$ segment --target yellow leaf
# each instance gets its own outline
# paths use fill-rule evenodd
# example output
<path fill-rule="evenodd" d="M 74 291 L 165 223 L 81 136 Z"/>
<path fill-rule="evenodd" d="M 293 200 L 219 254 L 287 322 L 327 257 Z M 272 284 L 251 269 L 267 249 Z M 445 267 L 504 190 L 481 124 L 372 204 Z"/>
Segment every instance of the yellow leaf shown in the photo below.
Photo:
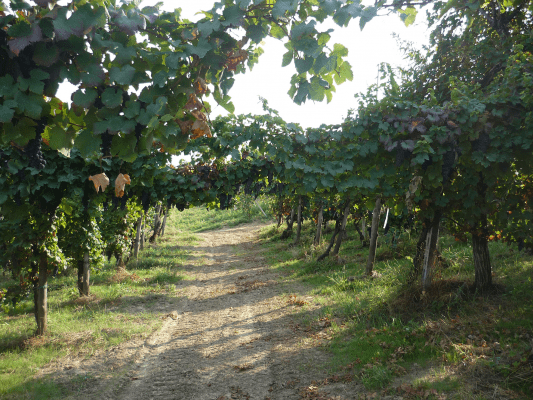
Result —
<path fill-rule="evenodd" d="M 122 173 L 117 176 L 117 177 L 115 181 L 115 193 L 116 197 L 123 197 L 124 193 L 124 189 L 126 184 L 130 184 L 131 180 L 128 174 L 123 175 Z"/>
<path fill-rule="evenodd" d="M 96 191 L 99 192 L 100 187 L 103 193 L 104 192 L 110 181 L 109 180 L 105 173 L 95 175 L 89 177 L 89 180 L 93 182 Z"/>

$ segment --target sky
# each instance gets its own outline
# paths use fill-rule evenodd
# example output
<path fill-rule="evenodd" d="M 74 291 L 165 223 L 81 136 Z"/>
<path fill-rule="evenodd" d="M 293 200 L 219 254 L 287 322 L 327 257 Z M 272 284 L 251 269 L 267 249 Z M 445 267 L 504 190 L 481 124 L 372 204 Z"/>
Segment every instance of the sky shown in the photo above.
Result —
<path fill-rule="evenodd" d="M 265 52 L 251 71 L 235 76 L 236 81 L 229 94 L 232 98 L 236 114 L 262 114 L 262 106 L 259 96 L 268 100 L 270 107 L 276 109 L 285 121 L 298 123 L 304 127 L 319 127 L 322 123 L 329 124 L 341 123 L 346 116 L 349 110 L 358 107 L 354 94 L 365 92 L 369 86 L 377 81 L 379 64 L 383 62 L 389 63 L 393 66 L 407 66 L 393 33 L 398 34 L 401 39 L 414 43 L 418 47 L 428 43 L 429 32 L 422 11 L 413 25 L 406 27 L 398 15 L 383 16 L 375 18 L 360 31 L 358 20 L 352 20 L 348 28 L 342 28 L 332 22 L 328 25 L 324 25 L 324 31 L 331 27 L 335 29 L 329 44 L 340 43 L 349 49 L 347 61 L 351 64 L 354 76 L 353 81 L 338 85 L 330 103 L 308 101 L 302 105 L 296 105 L 287 93 L 290 88 L 290 80 L 295 71 L 293 63 L 286 67 L 281 67 L 282 57 L 286 50 L 281 41 L 271 38 L 266 39 L 263 47 Z M 214 0 L 172 1 L 163 1 L 165 9 L 182 8 L 182 17 L 194 20 L 199 19 L 203 15 L 194 15 L 200 10 L 208 10 L 212 8 Z M 211 100 L 213 108 L 211 119 L 227 112 Z M 149 0 L 142 3 L 148 5 L 157 2 Z"/>
<path fill-rule="evenodd" d="M 402 40 L 411 42 L 420 47 L 428 42 L 429 32 L 425 23 L 425 13 L 419 13 L 416 22 L 407 28 L 397 15 L 381 16 L 370 21 L 361 32 L 358 20 L 352 20 L 349 27 L 341 28 L 332 22 L 328 25 L 323 25 L 324 30 L 331 28 L 335 29 L 329 44 L 332 48 L 334 43 L 342 43 L 349 51 L 347 61 L 351 64 L 354 76 L 353 81 L 338 85 L 330 103 L 308 101 L 302 105 L 296 105 L 287 93 L 290 87 L 290 80 L 295 71 L 293 63 L 286 67 L 281 67 L 282 57 L 286 50 L 281 41 L 268 37 L 262 46 L 265 52 L 251 71 L 234 76 L 236 81 L 229 94 L 235 106 L 235 114 L 263 114 L 262 107 L 259 97 L 267 99 L 270 107 L 277 110 L 285 121 L 299 123 L 303 128 L 320 126 L 322 124 L 334 124 L 341 123 L 350 109 L 354 109 L 358 106 L 354 94 L 366 92 L 369 85 L 377 82 L 379 64 L 385 61 L 394 67 L 407 65 L 395 39 L 391 35 L 396 32 Z M 182 17 L 195 21 L 203 16 L 196 14 L 201 10 L 211 10 L 215 0 L 163 0 L 163 9 L 171 11 L 178 7 L 182 9 Z M 209 97 L 208 100 L 212 107 L 211 119 L 228 113 Z M 64 101 L 69 101 L 73 88 L 65 84 L 57 95 Z M 159 0 L 144 0 L 140 7 L 154 5 Z"/>

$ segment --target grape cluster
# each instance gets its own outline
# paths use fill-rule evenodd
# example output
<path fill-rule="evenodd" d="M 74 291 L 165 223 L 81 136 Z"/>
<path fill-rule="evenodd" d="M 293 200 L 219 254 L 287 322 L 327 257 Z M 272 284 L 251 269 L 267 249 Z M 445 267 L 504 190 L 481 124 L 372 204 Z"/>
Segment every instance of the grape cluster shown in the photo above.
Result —
<path fill-rule="evenodd" d="M 184 210 L 186 207 L 187 206 L 186 203 L 178 203 L 176 206 L 176 207 L 180 212 L 184 211 Z"/>
<path fill-rule="evenodd" d="M 451 175 L 452 174 L 456 158 L 456 153 L 454 149 L 450 150 L 449 150 L 443 155 L 442 176 L 444 185 L 447 182 Z"/>
<path fill-rule="evenodd" d="M 46 162 L 44 158 L 41 150 L 42 138 L 40 130 L 38 128 L 35 138 L 30 140 L 25 147 L 24 151 L 29 161 L 29 167 L 41 170 L 46 166 Z"/>
<path fill-rule="evenodd" d="M 488 133 L 484 132 L 484 133 L 480 134 L 479 138 L 473 141 L 472 144 L 472 149 L 474 152 L 477 151 L 484 153 L 487 151 L 491 141 L 489 136 Z"/>
<path fill-rule="evenodd" d="M 147 212 L 150 206 L 150 194 L 148 191 L 144 191 L 142 192 L 141 201 L 142 207 L 145 212 Z"/>
<path fill-rule="evenodd" d="M 125 193 L 120 199 L 120 206 L 121 210 L 125 210 L 128 198 L 129 198 L 127 194 Z"/>
<path fill-rule="evenodd" d="M 144 128 L 144 125 L 137 123 L 135 127 L 135 136 L 137 140 L 137 142 L 138 144 L 142 136 L 142 132 Z"/>
<path fill-rule="evenodd" d="M 218 197 L 220 204 L 220 209 L 223 210 L 227 209 L 231 206 L 230 205 L 232 198 L 232 196 L 224 193 L 222 193 L 218 195 Z"/>
<path fill-rule="evenodd" d="M 8 167 L 8 157 L 6 157 L 4 152 L 1 149 L 0 152 L 0 168 L 4 168 L 7 169 Z"/>
<path fill-rule="evenodd" d="M 101 134 L 101 142 L 102 140 L 101 147 L 102 153 L 104 157 L 110 156 L 111 154 L 111 145 L 113 137 L 113 136 L 106 131 L 106 132 Z"/>
<path fill-rule="evenodd" d="M 84 195 L 82 198 L 82 204 L 84 212 L 87 212 L 89 207 L 89 199 L 87 195 Z"/>

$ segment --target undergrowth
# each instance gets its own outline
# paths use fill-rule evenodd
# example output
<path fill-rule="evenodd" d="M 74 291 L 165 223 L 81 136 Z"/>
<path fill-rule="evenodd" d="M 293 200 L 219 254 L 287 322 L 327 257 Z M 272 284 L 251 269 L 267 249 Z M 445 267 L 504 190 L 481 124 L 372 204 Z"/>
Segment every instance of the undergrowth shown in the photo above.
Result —
<path fill-rule="evenodd" d="M 325 345 L 332 355 L 332 372 L 351 366 L 357 379 L 369 390 L 394 387 L 407 398 L 438 398 L 440 392 L 449 398 L 482 399 L 496 387 L 501 389 L 503 397 L 527 398 L 533 395 L 533 358 L 530 354 L 533 343 L 533 257 L 501 242 L 490 242 L 494 287 L 493 294 L 481 296 L 473 287 L 474 269 L 470 244 L 456 241 L 450 236 L 442 235 L 439 244 L 441 256 L 434 275 L 432 289 L 423 294 L 418 283 L 408 284 L 417 238 L 405 232 L 393 240 L 391 235 L 380 235 L 373 278 L 366 278 L 365 273 L 368 249 L 363 247 L 356 233 L 349 229 L 339 255 L 317 262 L 317 257 L 325 250 L 330 233 L 319 246 L 313 246 L 314 224 L 307 222 L 303 224 L 302 240 L 298 246 L 292 246 L 292 238 L 281 240 L 282 227 L 271 226 L 264 229 L 261 234 L 266 257 L 271 263 L 271 267 L 281 272 L 287 282 L 305 283 L 308 291 L 300 296 L 312 296 L 321 309 L 319 316 L 314 320 L 309 319 L 305 307 L 296 308 L 299 318 L 312 329 L 320 329 L 324 321 L 329 321 L 326 335 L 332 339 Z M 418 372 L 422 365 L 426 374 Z"/>

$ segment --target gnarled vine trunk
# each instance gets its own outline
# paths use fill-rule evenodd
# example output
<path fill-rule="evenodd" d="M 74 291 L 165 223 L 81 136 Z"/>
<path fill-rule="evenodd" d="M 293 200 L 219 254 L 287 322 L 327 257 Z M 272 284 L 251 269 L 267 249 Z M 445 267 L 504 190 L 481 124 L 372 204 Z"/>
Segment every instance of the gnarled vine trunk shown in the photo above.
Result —
<path fill-rule="evenodd" d="M 341 224 L 339 220 L 336 221 L 336 222 L 334 231 L 329 244 L 327 248 L 324 253 L 317 258 L 317 261 L 321 261 L 326 258 L 329 254 L 335 242 L 335 239 L 341 228 Z"/>
<path fill-rule="evenodd" d="M 475 271 L 475 285 L 476 289 L 483 293 L 491 289 L 492 285 L 492 271 L 489 251 L 488 246 L 488 241 L 485 235 L 476 235 L 472 234 L 473 250 L 473 255 Z"/>
<path fill-rule="evenodd" d="M 287 228 L 282 232 L 281 239 L 286 239 L 291 235 L 293 227 L 294 221 L 294 216 L 296 211 L 296 207 L 295 207 L 293 208 L 292 208 L 290 216 L 286 221 L 287 225 Z"/>
<path fill-rule="evenodd" d="M 78 289 L 80 296 L 88 296 L 90 293 L 90 259 L 89 252 L 85 252 L 83 260 L 78 260 L 78 279 L 77 283 Z"/>
<path fill-rule="evenodd" d="M 419 277 L 421 272 L 423 263 L 428 232 L 430 228 L 430 220 L 424 220 L 423 227 L 418 240 L 416 247 L 416 253 L 413 262 L 413 268 L 409 276 L 408 281 L 409 284 L 413 284 Z"/>
<path fill-rule="evenodd" d="M 169 209 L 168 207 L 165 207 L 163 212 L 164 214 L 163 221 L 161 227 L 161 231 L 160 235 L 163 236 L 165 232 L 165 229 L 168 215 Z"/>
<path fill-rule="evenodd" d="M 346 230 L 347 220 L 350 213 L 350 211 L 351 205 L 349 200 L 347 200 L 345 204 L 342 220 L 340 229 L 332 256 L 336 256 L 339 252 L 342 241 L 346 234 Z"/>
<path fill-rule="evenodd" d="M 314 245 L 319 245 L 321 241 L 322 235 L 323 214 L 323 212 L 324 205 L 322 203 L 321 205 L 318 214 L 317 225 L 317 229 L 316 234 L 314 240 Z"/>
<path fill-rule="evenodd" d="M 436 212 L 427 233 L 427 237 L 425 246 L 424 257 L 424 261 L 422 269 L 422 288 L 424 292 L 429 289 L 432 283 L 432 278 L 435 265 L 437 257 L 437 246 L 439 235 L 439 228 L 441 217 L 440 212 Z"/>

